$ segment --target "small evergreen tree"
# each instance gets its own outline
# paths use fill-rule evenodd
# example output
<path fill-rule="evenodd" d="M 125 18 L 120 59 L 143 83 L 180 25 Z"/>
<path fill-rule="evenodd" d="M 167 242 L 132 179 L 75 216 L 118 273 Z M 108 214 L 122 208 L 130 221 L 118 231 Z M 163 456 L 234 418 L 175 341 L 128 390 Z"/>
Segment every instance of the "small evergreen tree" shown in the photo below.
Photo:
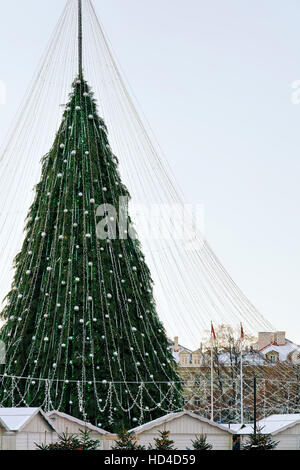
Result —
<path fill-rule="evenodd" d="M 199 435 L 196 435 L 196 439 L 193 441 L 192 442 L 193 448 L 196 450 L 200 450 L 204 451 L 208 450 L 212 450 L 212 445 L 207 442 L 207 436 L 203 434 Z"/>
<path fill-rule="evenodd" d="M 116 450 L 144 450 L 144 447 L 137 444 L 137 440 L 135 434 L 132 432 L 126 431 L 124 428 L 118 435 L 119 440 L 116 441 L 115 446 L 111 449 Z"/>
<path fill-rule="evenodd" d="M 157 450 L 176 450 L 174 447 L 174 441 L 172 440 L 170 440 L 170 431 L 165 431 L 159 431 L 159 433 L 160 437 L 154 439 L 155 443 L 155 445 L 154 449 Z"/>
<path fill-rule="evenodd" d="M 80 437 L 74 434 L 70 434 L 64 433 L 60 435 L 58 442 L 45 445 L 44 444 L 40 445 L 36 444 L 37 448 L 40 450 L 46 451 L 67 450 L 97 450 L 99 447 L 99 441 L 94 440 L 90 439 L 90 431 L 80 430 Z"/>
<path fill-rule="evenodd" d="M 270 434 L 264 434 L 262 433 L 262 429 L 259 429 L 256 434 L 253 433 L 249 435 L 249 442 L 245 443 L 243 446 L 243 450 L 273 450 L 278 446 L 278 442 L 272 440 L 272 438 Z"/>

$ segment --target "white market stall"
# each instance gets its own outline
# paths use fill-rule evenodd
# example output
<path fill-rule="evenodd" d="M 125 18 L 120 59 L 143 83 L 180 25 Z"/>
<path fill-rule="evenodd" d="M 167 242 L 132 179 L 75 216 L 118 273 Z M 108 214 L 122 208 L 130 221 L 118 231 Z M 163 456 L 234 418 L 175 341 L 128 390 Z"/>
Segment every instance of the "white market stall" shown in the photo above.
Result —
<path fill-rule="evenodd" d="M 39 408 L 0 408 L 0 450 L 37 450 L 36 444 L 48 444 L 56 441 L 57 439 L 56 429 L 43 411 Z"/>
<path fill-rule="evenodd" d="M 190 411 L 185 411 L 181 412 L 168 414 L 162 417 L 144 424 L 131 430 L 137 436 L 139 444 L 148 447 L 149 444 L 153 445 L 155 438 L 159 437 L 159 431 L 170 430 L 170 438 L 175 442 L 174 445 L 178 450 L 192 449 L 192 443 L 196 435 L 203 434 L 207 435 L 207 442 L 213 446 L 213 450 L 232 450 L 232 437 L 234 433 L 223 425 L 213 422 Z"/>

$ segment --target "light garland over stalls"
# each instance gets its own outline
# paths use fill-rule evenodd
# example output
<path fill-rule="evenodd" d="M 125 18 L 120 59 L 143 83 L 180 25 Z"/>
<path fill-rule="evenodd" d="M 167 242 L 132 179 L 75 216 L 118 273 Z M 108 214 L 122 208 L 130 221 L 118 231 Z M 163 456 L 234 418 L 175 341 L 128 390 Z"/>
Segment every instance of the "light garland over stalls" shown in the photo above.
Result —
<path fill-rule="evenodd" d="M 257 402 L 259 418 L 263 418 L 275 413 L 299 413 L 299 380 L 257 378 Z M 218 391 L 218 380 L 214 381 L 214 400 L 215 420 L 220 419 L 224 422 L 240 422 L 240 378 L 231 379 L 222 379 L 223 392 Z M 211 418 L 210 393 L 210 378 L 203 375 L 200 377 L 190 377 L 185 380 L 185 390 L 189 390 L 189 393 L 185 393 L 185 408 L 197 411 L 204 417 Z M 107 382 L 104 394 L 99 398 L 97 407 L 100 415 L 107 416 L 112 424 L 115 407 L 113 403 L 113 397 L 120 398 L 117 389 L 121 382 Z M 139 417 L 132 416 L 132 422 L 144 422 L 144 413 L 149 414 L 149 407 L 143 405 L 144 391 L 145 384 L 136 382 L 136 394 L 130 407 L 124 406 L 124 400 L 118 404 L 124 413 L 130 414 L 136 406 L 139 410 Z M 44 399 L 41 406 L 45 411 L 60 410 L 51 399 L 53 394 L 55 399 L 56 382 L 61 382 L 56 379 L 52 381 L 48 379 L 30 378 L 35 385 L 40 383 L 44 391 Z M 249 378 L 244 378 L 244 401 L 246 417 L 251 420 L 253 415 L 253 380 Z M 6 376 L 6 380 L 12 381 L 6 392 L 12 401 L 13 406 L 32 406 L 24 399 L 17 403 L 13 402 L 18 381 L 28 381 L 27 377 Z M 76 398 L 80 407 L 82 420 L 87 418 L 84 407 L 84 388 L 91 384 L 87 382 L 83 384 L 79 381 L 70 381 L 76 384 Z M 168 384 L 170 388 L 170 400 L 172 392 L 176 393 L 175 384 Z M 170 411 L 162 405 L 161 409 L 166 414 Z M 96 424 L 100 427 L 104 424 L 100 421 Z M 233 399 L 230 404 L 228 401 L 229 396 Z M 235 396 L 231 395 L 235 388 Z M 166 397 L 162 396 L 162 404 Z M 0 407 L 4 403 L 0 401 Z M 181 411 L 177 409 L 172 411 Z"/>

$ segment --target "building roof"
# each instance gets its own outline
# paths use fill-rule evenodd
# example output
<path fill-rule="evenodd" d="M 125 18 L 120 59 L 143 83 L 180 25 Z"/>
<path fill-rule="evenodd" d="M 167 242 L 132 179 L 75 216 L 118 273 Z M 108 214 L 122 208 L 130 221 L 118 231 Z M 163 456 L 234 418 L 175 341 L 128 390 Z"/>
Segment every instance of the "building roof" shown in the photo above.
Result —
<path fill-rule="evenodd" d="M 268 434 L 275 435 L 300 423 L 300 413 L 298 414 L 275 414 L 261 420 L 257 421 L 257 429 L 260 429 L 263 434 Z M 230 429 L 235 431 L 236 434 L 240 434 L 247 435 L 253 433 L 253 424 L 247 424 L 243 426 L 240 424 L 226 424 L 225 426 Z"/>
<path fill-rule="evenodd" d="M 25 426 L 39 413 L 53 431 L 57 431 L 53 425 L 44 412 L 39 408 L 32 408 L 28 407 L 24 408 L 11 408 L 0 408 L 0 423 L 5 430 L 9 432 L 18 432 L 22 431 Z"/>
<path fill-rule="evenodd" d="M 81 426 L 90 430 L 98 433 L 103 435 L 105 434 L 109 434 L 109 432 L 102 429 L 89 423 L 74 417 L 65 413 L 54 410 L 47 413 L 48 418 L 51 420 L 53 419 L 54 415 L 64 418 Z"/>
<path fill-rule="evenodd" d="M 245 364 L 257 366 L 262 364 L 262 366 L 266 364 L 266 361 L 264 357 L 259 352 L 253 351 L 254 352 L 243 351 L 243 361 Z M 230 365 L 231 364 L 230 353 L 226 351 L 222 351 L 219 355 L 219 362 L 222 364 L 226 365 Z"/>
<path fill-rule="evenodd" d="M 285 361 L 288 359 L 289 354 L 295 351 L 300 351 L 300 346 L 296 344 L 291 341 L 286 339 L 286 343 L 283 345 L 278 345 L 274 343 L 272 343 L 267 346 L 266 346 L 259 351 L 265 355 L 272 351 L 274 351 L 278 353 L 280 362 Z"/>
<path fill-rule="evenodd" d="M 202 422 L 210 425 L 224 431 L 234 434 L 232 430 L 227 427 L 223 425 L 207 419 L 191 411 L 186 410 L 181 412 L 170 413 L 159 418 L 132 429 L 130 432 L 137 434 L 137 435 L 141 433 L 171 421 L 179 418 L 185 415 L 189 416 Z"/>

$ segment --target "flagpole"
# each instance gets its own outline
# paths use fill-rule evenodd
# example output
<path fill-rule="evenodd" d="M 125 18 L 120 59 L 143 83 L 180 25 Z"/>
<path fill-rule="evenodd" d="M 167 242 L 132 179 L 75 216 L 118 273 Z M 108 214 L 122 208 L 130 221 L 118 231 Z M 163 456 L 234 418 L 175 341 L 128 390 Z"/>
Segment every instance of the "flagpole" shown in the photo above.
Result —
<path fill-rule="evenodd" d="M 215 420 L 214 419 L 214 399 L 213 382 L 213 341 L 211 341 L 211 421 Z"/>
<path fill-rule="evenodd" d="M 241 404 L 240 402 L 241 410 L 241 424 L 244 424 L 244 415 L 243 390 L 243 342 L 244 336 L 242 324 L 241 325 L 241 347 L 240 366 L 240 394 Z"/>
<path fill-rule="evenodd" d="M 211 421 L 214 421 L 214 383 L 213 364 L 213 356 L 214 332 L 213 325 L 211 322 Z"/>
<path fill-rule="evenodd" d="M 244 424 L 244 413 L 243 396 L 243 359 L 242 346 L 241 348 L 241 357 L 240 362 L 241 370 L 240 374 L 241 382 L 240 387 L 241 399 L 241 424 Z"/>

